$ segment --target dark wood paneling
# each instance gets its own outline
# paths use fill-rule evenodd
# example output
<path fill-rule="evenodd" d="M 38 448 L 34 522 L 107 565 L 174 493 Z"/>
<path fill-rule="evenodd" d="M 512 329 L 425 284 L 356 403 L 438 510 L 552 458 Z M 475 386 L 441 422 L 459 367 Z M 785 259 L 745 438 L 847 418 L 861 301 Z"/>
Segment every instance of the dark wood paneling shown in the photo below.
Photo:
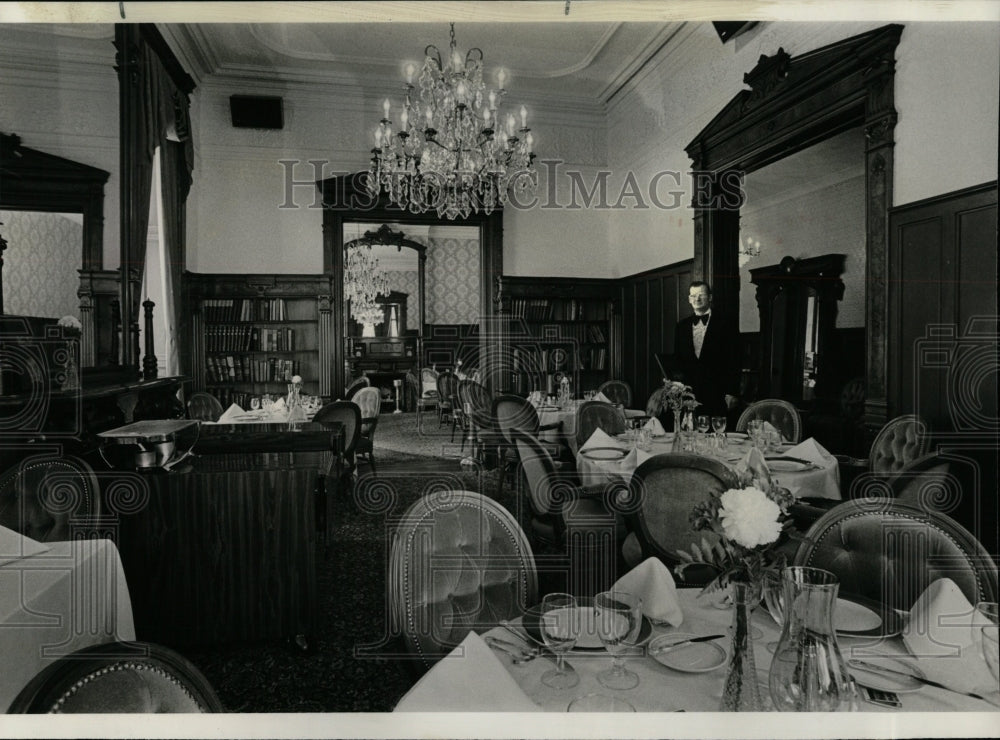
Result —
<path fill-rule="evenodd" d="M 676 322 L 690 311 L 686 299 L 688 288 L 692 280 L 692 259 L 621 279 L 625 298 L 623 308 L 624 323 L 623 352 L 624 360 L 623 377 L 633 388 L 633 407 L 642 408 L 652 391 L 661 384 L 661 374 L 654 358 L 654 353 L 672 354 Z"/>

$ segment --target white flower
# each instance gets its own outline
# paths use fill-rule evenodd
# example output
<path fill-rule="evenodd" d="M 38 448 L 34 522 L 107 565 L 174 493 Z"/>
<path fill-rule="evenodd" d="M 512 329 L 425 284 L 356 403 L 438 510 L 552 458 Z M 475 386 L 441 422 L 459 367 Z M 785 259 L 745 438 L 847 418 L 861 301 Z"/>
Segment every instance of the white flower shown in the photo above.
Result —
<path fill-rule="evenodd" d="M 725 537 L 742 546 L 750 548 L 771 543 L 777 540 L 781 531 L 781 525 L 778 520 L 781 512 L 779 506 L 759 489 L 751 487 L 744 489 L 729 489 L 721 495 L 719 515 Z"/>
<path fill-rule="evenodd" d="M 83 328 L 79 320 L 75 316 L 69 315 L 61 317 L 58 321 L 58 326 L 65 328 L 79 330 Z"/>
<path fill-rule="evenodd" d="M 291 382 L 294 384 L 301 384 L 302 380 L 301 376 L 297 375 L 295 375 L 291 378 Z"/>

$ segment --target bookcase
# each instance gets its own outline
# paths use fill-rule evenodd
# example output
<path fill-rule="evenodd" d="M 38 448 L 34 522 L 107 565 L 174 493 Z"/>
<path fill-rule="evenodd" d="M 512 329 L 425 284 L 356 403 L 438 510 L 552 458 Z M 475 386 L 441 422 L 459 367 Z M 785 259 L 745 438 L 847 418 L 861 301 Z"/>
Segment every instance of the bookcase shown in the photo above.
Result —
<path fill-rule="evenodd" d="M 574 394 L 579 395 L 586 390 L 595 389 L 606 380 L 621 376 L 621 290 L 612 280 L 505 276 L 501 279 L 500 302 L 504 339 L 503 363 L 505 370 L 502 390 L 523 395 L 535 390 L 556 393 L 562 373 L 569 376 Z"/>
<path fill-rule="evenodd" d="M 241 275 L 185 273 L 186 304 L 191 330 L 190 373 L 195 389 L 214 394 L 225 406 L 234 402 L 248 409 L 250 397 L 269 393 L 273 396 L 283 395 L 292 376 L 301 375 L 304 393 L 330 397 L 331 372 L 332 288 L 330 278 L 320 275 Z"/>

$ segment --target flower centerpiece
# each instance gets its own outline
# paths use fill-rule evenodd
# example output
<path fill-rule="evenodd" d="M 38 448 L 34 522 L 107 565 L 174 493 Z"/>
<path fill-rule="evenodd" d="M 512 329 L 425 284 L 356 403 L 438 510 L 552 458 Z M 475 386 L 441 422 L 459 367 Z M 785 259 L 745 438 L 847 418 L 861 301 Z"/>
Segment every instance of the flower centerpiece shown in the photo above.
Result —
<path fill-rule="evenodd" d="M 77 317 L 70 315 L 65 315 L 58 320 L 57 325 L 62 331 L 63 335 L 67 340 L 62 363 L 63 367 L 63 375 L 60 387 L 63 391 L 75 390 L 79 388 L 79 365 L 77 357 L 79 350 L 78 340 L 81 335 L 82 329 L 81 323 Z"/>
<path fill-rule="evenodd" d="M 766 578 L 786 565 L 786 555 L 777 548 L 784 536 L 792 536 L 792 522 L 788 510 L 794 498 L 788 490 L 769 484 L 765 490 L 753 484 L 742 488 L 729 489 L 696 505 L 688 517 L 693 530 L 714 533 L 716 541 L 712 543 L 704 536 L 701 545 L 692 544 L 690 553 L 679 549 L 676 554 L 683 562 L 675 569 L 682 581 L 686 570 L 695 565 L 707 566 L 717 574 L 704 589 L 703 594 L 730 587 L 733 610 L 732 649 L 721 709 L 729 711 L 760 711 L 761 703 L 756 680 L 750 625 L 751 611 L 761 599 Z"/>
<path fill-rule="evenodd" d="M 662 387 L 652 393 L 647 403 L 646 411 L 649 416 L 659 416 L 670 410 L 673 415 L 673 428 L 675 432 L 680 431 L 685 419 L 690 422 L 690 413 L 698 404 L 691 387 L 679 381 L 673 381 L 665 378 Z M 688 412 L 686 418 L 684 411 Z"/>

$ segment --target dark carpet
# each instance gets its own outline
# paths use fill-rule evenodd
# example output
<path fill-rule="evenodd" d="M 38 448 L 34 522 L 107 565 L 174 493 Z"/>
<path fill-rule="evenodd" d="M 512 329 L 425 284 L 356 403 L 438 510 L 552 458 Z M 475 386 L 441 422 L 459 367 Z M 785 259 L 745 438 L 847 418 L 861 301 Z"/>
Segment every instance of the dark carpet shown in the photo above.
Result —
<path fill-rule="evenodd" d="M 334 523 L 332 539 L 318 548 L 319 617 L 317 634 L 310 652 L 304 653 L 281 641 L 183 650 L 184 654 L 203 671 L 230 712 L 390 712 L 415 679 L 406 662 L 384 656 L 396 646 L 386 644 L 388 613 L 386 583 L 391 521 L 401 515 L 430 486 L 445 486 L 480 492 L 496 499 L 512 512 L 516 511 L 514 494 L 506 485 L 504 493 L 497 497 L 497 471 L 461 469 L 458 460 L 416 456 L 379 450 L 377 485 L 367 485 L 372 480 L 365 464 L 352 492 L 340 492 L 330 514 Z"/>

